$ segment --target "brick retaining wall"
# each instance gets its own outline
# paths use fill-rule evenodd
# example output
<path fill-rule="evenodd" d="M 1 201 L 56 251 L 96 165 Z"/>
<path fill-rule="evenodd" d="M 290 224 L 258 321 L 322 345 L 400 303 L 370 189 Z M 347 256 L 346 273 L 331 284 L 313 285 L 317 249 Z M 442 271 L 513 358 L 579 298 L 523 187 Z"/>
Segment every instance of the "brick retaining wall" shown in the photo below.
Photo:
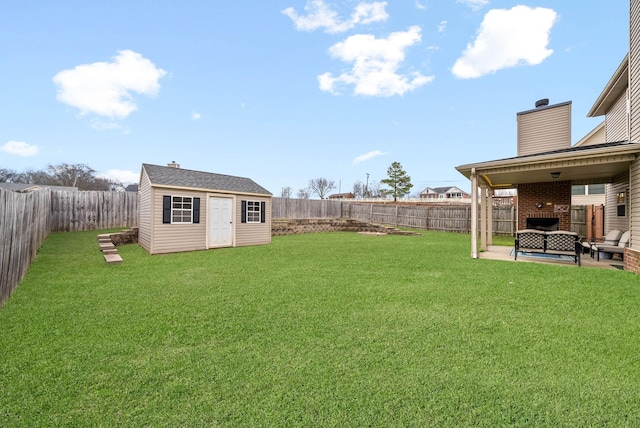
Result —
<path fill-rule="evenodd" d="M 406 233 L 392 227 L 375 224 L 353 219 L 345 219 L 337 218 L 335 219 L 298 219 L 272 220 L 272 236 L 278 236 L 296 234 L 326 232 L 340 231 L 359 232 L 384 233 L 389 234 L 406 234 Z"/>

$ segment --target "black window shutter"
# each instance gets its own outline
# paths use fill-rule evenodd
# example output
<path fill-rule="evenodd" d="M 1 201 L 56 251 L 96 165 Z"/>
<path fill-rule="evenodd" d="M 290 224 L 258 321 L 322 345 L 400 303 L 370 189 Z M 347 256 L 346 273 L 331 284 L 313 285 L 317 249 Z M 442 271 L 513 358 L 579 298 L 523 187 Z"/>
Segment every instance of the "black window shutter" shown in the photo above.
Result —
<path fill-rule="evenodd" d="M 265 223 L 266 221 L 266 214 L 265 216 L 266 210 L 266 202 L 262 201 L 261 204 L 261 223 Z"/>
<path fill-rule="evenodd" d="M 193 198 L 193 223 L 199 223 L 200 221 L 200 198 Z"/>
<path fill-rule="evenodd" d="M 245 223 L 247 222 L 246 217 L 247 202 L 246 200 L 242 200 L 241 203 L 241 223 Z"/>
<path fill-rule="evenodd" d="M 163 196 L 163 224 L 170 224 L 171 222 L 171 196 Z"/>

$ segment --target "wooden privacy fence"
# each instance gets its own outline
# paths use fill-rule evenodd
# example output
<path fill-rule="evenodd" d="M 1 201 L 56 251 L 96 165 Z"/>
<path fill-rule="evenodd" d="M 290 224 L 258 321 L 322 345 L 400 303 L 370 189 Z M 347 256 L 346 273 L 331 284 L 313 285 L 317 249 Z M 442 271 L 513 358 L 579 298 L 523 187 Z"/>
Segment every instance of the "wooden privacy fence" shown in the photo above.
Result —
<path fill-rule="evenodd" d="M 27 193 L 17 193 L 0 189 L 0 305 L 5 302 L 26 273 L 38 250 L 51 230 L 50 216 L 48 214 L 51 203 L 51 193 L 47 191 L 42 191 Z"/>
<path fill-rule="evenodd" d="M 367 203 L 339 200 L 306 200 L 279 198 L 273 198 L 272 205 L 272 219 L 322 218 L 348 218 L 404 227 L 463 233 L 470 233 L 471 227 L 471 207 L 470 203 L 458 204 L 409 205 L 382 203 Z M 514 236 L 516 227 L 517 215 L 515 207 L 509 206 L 493 206 L 493 230 L 495 234 Z"/>
<path fill-rule="evenodd" d="M 339 200 L 306 200 L 279 198 L 273 198 L 272 208 L 272 219 L 324 218 L 349 218 L 391 225 L 421 229 L 463 233 L 471 233 L 471 204 L 467 204 L 393 205 L 387 202 L 378 204 Z M 492 226 L 494 235 L 501 235 L 514 236 L 517 228 L 517 210 L 515 206 L 497 204 L 492 207 Z M 585 236 L 586 228 L 586 206 L 572 206 L 572 231 L 576 232 L 581 236 Z"/>
<path fill-rule="evenodd" d="M 51 231 L 76 231 L 138 226 L 138 193 L 128 192 L 80 191 L 75 192 L 65 191 L 53 191 L 45 189 L 27 193 L 19 193 L 0 189 L 0 305 L 6 301 L 22 279 L 41 245 Z"/>
<path fill-rule="evenodd" d="M 52 231 L 73 231 L 92 230 L 125 227 L 138 227 L 139 196 L 136 192 L 83 191 L 74 192 L 64 191 L 52 191 L 52 197 L 50 213 L 52 224 Z"/>

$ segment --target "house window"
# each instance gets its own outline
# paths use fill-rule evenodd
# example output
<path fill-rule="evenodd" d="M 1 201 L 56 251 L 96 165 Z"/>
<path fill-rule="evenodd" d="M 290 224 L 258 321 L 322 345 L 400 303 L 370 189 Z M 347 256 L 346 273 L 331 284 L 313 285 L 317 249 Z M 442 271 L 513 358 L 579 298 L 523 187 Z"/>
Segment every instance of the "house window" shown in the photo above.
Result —
<path fill-rule="evenodd" d="M 626 194 L 628 193 L 628 189 L 626 192 L 620 192 L 616 195 L 617 207 L 617 216 L 621 217 L 625 217 L 626 215 L 626 199 L 627 201 Z"/>
<path fill-rule="evenodd" d="M 199 223 L 200 211 L 200 198 L 177 196 L 167 196 L 163 196 L 163 224 L 184 224 Z"/>
<path fill-rule="evenodd" d="M 584 195 L 586 194 L 586 190 L 584 185 L 575 185 L 573 186 L 572 187 L 572 195 Z"/>
<path fill-rule="evenodd" d="M 605 194 L 605 184 L 593 184 L 588 186 L 588 193 L 591 195 L 601 194 Z"/>

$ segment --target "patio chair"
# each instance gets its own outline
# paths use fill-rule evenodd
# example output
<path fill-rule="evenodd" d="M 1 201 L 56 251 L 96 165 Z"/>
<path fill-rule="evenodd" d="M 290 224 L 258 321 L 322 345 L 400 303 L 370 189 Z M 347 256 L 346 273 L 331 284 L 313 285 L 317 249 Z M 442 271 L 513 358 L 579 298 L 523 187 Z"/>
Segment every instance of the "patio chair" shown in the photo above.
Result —
<path fill-rule="evenodd" d="M 598 262 L 600 258 L 600 253 L 604 253 L 613 255 L 616 254 L 620 254 L 623 259 L 624 257 L 624 249 L 628 246 L 630 239 L 630 231 L 625 231 L 622 235 L 619 240 L 617 245 L 594 245 L 593 250 L 597 255 Z"/>
<path fill-rule="evenodd" d="M 613 246 L 617 245 L 619 241 L 622 234 L 622 231 L 615 229 L 608 232 L 603 238 L 596 240 L 586 240 L 582 241 L 583 253 L 589 252 L 590 255 L 593 259 L 594 253 L 593 247 L 598 245 Z"/>

